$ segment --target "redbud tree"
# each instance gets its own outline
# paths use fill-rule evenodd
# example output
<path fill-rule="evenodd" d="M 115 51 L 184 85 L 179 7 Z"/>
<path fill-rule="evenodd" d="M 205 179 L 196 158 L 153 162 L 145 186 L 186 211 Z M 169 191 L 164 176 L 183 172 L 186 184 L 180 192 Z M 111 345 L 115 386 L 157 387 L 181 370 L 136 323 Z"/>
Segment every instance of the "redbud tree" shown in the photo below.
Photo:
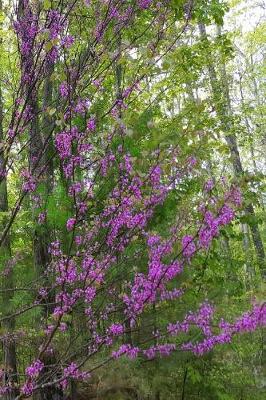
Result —
<path fill-rule="evenodd" d="M 179 285 L 179 277 L 190 268 L 195 257 L 208 251 L 223 229 L 232 222 L 241 208 L 242 196 L 237 184 L 224 177 L 215 181 L 201 177 L 201 161 L 197 156 L 197 148 L 202 146 L 200 137 L 196 145 L 183 151 L 179 143 L 153 142 L 152 138 L 156 133 L 156 121 L 150 121 L 145 132 L 134 139 L 132 126 L 138 117 L 138 104 L 144 103 L 151 90 L 156 103 L 156 86 L 161 79 L 158 70 L 169 54 L 179 45 L 182 38 L 201 19 L 215 19 L 215 1 L 126 0 L 51 1 L 17 0 L 6 8 L 4 1 L 1 6 L 5 13 L 2 29 L 7 32 L 1 43 L 3 54 L 9 54 L 12 69 L 1 82 L 1 156 L 0 161 L 2 228 L 0 239 L 3 288 L 3 299 L 7 307 L 0 320 L 6 329 L 3 341 L 4 367 L 2 371 L 1 395 L 7 399 L 21 399 L 33 396 L 42 399 L 63 399 L 72 381 L 90 380 L 95 370 L 122 357 L 152 360 L 179 351 L 202 355 L 220 344 L 229 343 L 235 335 L 253 331 L 265 324 L 265 305 L 255 303 L 242 315 L 230 322 L 216 315 L 215 306 L 207 299 L 186 312 L 181 320 L 171 320 L 155 327 L 146 323 L 146 340 L 137 340 L 137 333 L 145 324 L 145 314 L 152 308 L 158 313 L 163 302 L 178 304 L 187 289 Z M 187 194 L 179 188 L 195 179 L 200 183 L 198 193 L 191 197 L 190 207 L 176 207 L 167 220 L 164 232 L 157 232 L 154 219 L 158 210 L 176 191 L 181 199 Z M 19 290 L 19 275 L 22 271 L 20 254 L 13 254 L 12 248 L 22 237 L 28 226 L 30 230 L 29 248 L 23 248 L 23 258 L 27 259 L 26 292 L 16 310 L 9 311 L 14 293 Z M 27 352 L 33 328 L 39 332 L 32 351 Z M 73 322 L 76 315 L 83 329 L 77 330 Z M 31 318 L 27 328 L 22 321 L 28 314 Z M 22 357 L 28 359 L 25 366 L 19 361 Z M 163 123 L 168 124 L 169 115 L 165 114 Z"/>

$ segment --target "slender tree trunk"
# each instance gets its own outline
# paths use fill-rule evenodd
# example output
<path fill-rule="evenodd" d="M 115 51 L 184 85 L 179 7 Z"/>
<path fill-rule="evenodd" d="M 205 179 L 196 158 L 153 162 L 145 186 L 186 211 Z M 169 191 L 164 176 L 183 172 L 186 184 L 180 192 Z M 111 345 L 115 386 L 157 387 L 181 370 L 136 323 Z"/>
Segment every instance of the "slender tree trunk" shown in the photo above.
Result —
<path fill-rule="evenodd" d="M 1 288 L 3 290 L 2 299 L 4 307 L 3 312 L 4 316 L 9 318 L 3 321 L 4 334 L 6 335 L 6 339 L 3 342 L 3 361 L 5 373 L 4 374 L 4 380 L 3 385 L 14 386 L 17 382 L 16 344 L 14 339 L 15 323 L 15 319 L 11 316 L 12 312 L 12 299 L 14 295 L 14 286 L 13 267 L 8 265 L 8 262 L 11 258 L 11 248 L 9 235 L 8 234 L 0 249 L 0 261 L 2 274 L 1 279 L 2 283 Z M 0 185 L 0 213 L 8 213 L 7 183 L 6 178 L 2 178 Z M 0 84 L 0 143 L 3 139 L 2 122 L 2 109 L 1 82 Z M 11 400 L 15 398 L 16 394 L 16 390 L 15 389 L 3 397 L 6 400 Z M 2 149 L 0 149 L 0 165 L 2 164 L 4 157 Z M 1 221 L 2 229 L 5 225 L 5 216 Z"/>
<path fill-rule="evenodd" d="M 186 366 L 184 370 L 183 382 L 182 387 L 181 400 L 185 400 L 185 395 L 186 383 L 187 379 L 188 369 Z"/>
<path fill-rule="evenodd" d="M 40 162 L 40 167 L 43 175 L 41 181 L 44 187 L 42 200 L 45 204 L 52 193 L 54 182 L 54 169 L 52 157 L 53 148 L 52 143 L 52 134 L 54 127 L 54 123 L 53 118 L 49 115 L 48 108 L 51 106 L 53 98 L 53 88 L 51 78 L 54 66 L 50 63 L 47 67 L 46 76 L 44 84 L 43 101 L 43 107 L 44 115 L 42 121 L 42 129 L 43 135 L 41 138 L 38 127 L 39 123 L 37 118 L 33 122 L 31 134 L 32 150 L 30 157 L 32 167 L 34 167 L 33 160 L 35 152 L 39 151 L 38 144 L 36 144 L 36 138 L 43 143 L 42 151 Z M 48 252 L 48 247 L 51 240 L 51 232 L 46 220 L 39 231 L 38 227 L 34 233 L 34 263 L 37 276 L 41 279 L 44 285 L 49 287 L 51 283 L 46 275 L 46 271 L 50 261 L 50 256 Z M 34 394 L 34 400 L 61 400 L 64 398 L 62 389 L 58 387 L 51 387 Z M 54 290 L 49 290 L 42 312 L 43 318 L 48 319 L 53 310 L 55 295 Z M 43 371 L 44 375 L 50 364 L 51 365 L 56 363 L 56 359 L 55 355 L 51 355 L 45 358 L 44 362 L 46 367 Z M 36 103 L 37 105 L 37 96 Z M 37 167 L 36 174 L 38 169 Z"/>
<path fill-rule="evenodd" d="M 123 72 L 122 65 L 119 63 L 121 54 L 121 36 L 119 33 L 117 40 L 117 49 L 116 49 L 119 53 L 119 55 L 114 65 L 115 85 L 117 86 L 115 87 L 116 93 L 116 100 L 117 102 L 122 101 L 122 86 Z M 132 339 L 131 328 L 129 319 L 128 318 L 125 322 L 126 331 L 125 338 L 125 342 L 129 344 L 132 344 Z M 122 108 L 120 104 L 121 103 L 118 103 L 119 113 L 119 119 L 123 118 L 122 117 Z M 118 127 L 121 138 L 123 135 L 122 128 Z"/>
<path fill-rule="evenodd" d="M 231 155 L 231 160 L 234 174 L 237 179 L 244 175 L 244 171 L 241 160 L 235 135 L 231 133 L 231 123 L 232 111 L 230 102 L 229 87 L 224 65 L 221 66 L 222 82 L 220 83 L 217 77 L 215 68 L 210 55 L 208 65 L 209 78 L 217 113 L 219 117 L 225 136 L 226 141 Z M 265 252 L 258 225 L 255 221 L 250 227 L 253 242 L 261 273 L 263 280 L 266 280 L 265 257 Z M 204 23 L 199 23 L 199 28 L 202 39 L 207 41 L 206 29 Z M 245 209 L 245 214 L 255 217 L 255 212 L 252 204 L 250 203 Z"/>
<path fill-rule="evenodd" d="M 51 193 L 53 182 L 53 165 L 51 159 L 51 136 L 53 129 L 53 122 L 49 116 L 47 110 L 44 113 L 42 128 L 43 135 L 41 134 L 39 117 L 38 96 L 38 91 L 34 84 L 24 84 L 24 93 L 30 107 L 32 117 L 30 122 L 29 133 L 30 146 L 29 151 L 29 169 L 31 174 L 36 180 L 38 185 L 42 184 L 43 188 L 43 196 L 41 200 L 44 204 Z M 35 271 L 38 279 L 45 286 L 49 285 L 48 279 L 46 274 L 47 268 L 50 262 L 50 256 L 48 251 L 48 247 L 51 240 L 50 233 L 46 222 L 40 227 L 38 226 L 37 215 L 33 215 L 34 223 L 36 227 L 33 233 L 33 258 Z M 45 72 L 46 76 L 44 84 L 43 101 L 43 109 L 47 109 L 52 102 L 52 88 L 51 75 L 53 71 L 53 66 L 48 64 Z M 63 399 L 63 393 L 61 389 L 56 387 L 51 387 L 43 390 L 40 390 L 33 395 L 33 400 L 59 400 Z M 26 60 L 22 59 L 22 72 L 26 67 L 28 74 L 30 71 L 32 78 L 32 82 L 36 78 L 34 66 L 34 53 L 32 50 L 32 57 L 28 56 Z M 38 324 L 44 322 L 49 316 L 52 310 L 51 304 L 53 295 L 48 295 L 42 309 L 42 320 Z M 40 383 L 43 374 L 47 373 L 50 364 L 54 364 L 56 360 L 54 355 L 43 355 L 43 361 L 45 366 L 39 378 Z M 26 11 L 23 0 L 19 1 L 19 19 L 27 18 L 25 12 L 30 13 L 34 12 L 28 4 Z"/>
<path fill-rule="evenodd" d="M 42 181 L 43 187 L 43 196 L 42 200 L 44 204 L 47 204 L 49 197 L 52 193 L 54 182 L 53 148 L 52 139 L 52 135 L 54 128 L 54 122 L 53 118 L 49 113 L 49 107 L 51 107 L 53 99 L 53 86 L 51 78 L 54 69 L 53 64 L 48 63 L 46 69 L 46 77 L 44 82 L 43 95 L 43 107 L 42 130 L 41 128 L 42 135 L 41 139 L 43 143 L 42 157 L 40 162 L 43 173 Z M 37 276 L 41 279 L 46 286 L 50 286 L 49 278 L 45 275 L 47 266 L 50 262 L 50 256 L 48 252 L 48 247 L 51 241 L 52 232 L 50 230 L 46 219 L 45 219 L 41 229 L 35 231 L 35 267 Z M 53 305 L 55 296 L 54 291 L 49 291 L 46 299 L 47 303 L 43 309 L 43 316 L 47 319 L 53 310 Z"/>
<path fill-rule="evenodd" d="M 247 287 L 249 290 L 252 286 L 253 279 L 255 275 L 255 271 L 254 267 L 252 263 L 252 254 L 250 236 L 248 225 L 245 223 L 241 223 L 240 228 L 243 235 L 243 242 L 242 240 L 245 257 L 245 259 L 247 278 Z"/>
<path fill-rule="evenodd" d="M 250 141 L 249 140 L 249 145 L 251 157 L 253 165 L 254 173 L 258 174 L 259 173 L 259 169 L 258 169 L 255 157 L 255 151 L 253 142 L 253 138 L 252 129 L 245 108 L 245 101 L 243 89 L 242 84 L 242 76 L 240 75 L 239 79 L 239 83 L 240 99 L 243 112 L 246 129 L 248 133 Z M 260 205 L 263 210 L 264 210 L 264 200 L 261 191 L 260 192 L 259 196 L 260 198 Z"/>
<path fill-rule="evenodd" d="M 12 299 L 14 295 L 14 286 L 13 267 L 8 265 L 8 262 L 11 258 L 11 247 L 9 234 L 7 236 L 0 249 L 0 263 L 2 275 L 1 278 L 2 283 L 1 288 L 3 291 L 2 299 L 4 307 L 3 308 L 3 315 L 8 317 L 3 323 L 4 334 L 7 338 L 2 341 L 4 373 L 2 384 L 3 386 L 7 385 L 11 388 L 9 392 L 3 396 L 3 400 L 11 400 L 15 399 L 17 392 L 15 387 L 17 383 L 17 370 L 16 349 L 16 345 L 14 337 L 15 327 L 15 319 L 11 316 L 12 312 Z M 3 170 L 1 166 L 4 164 L 4 148 L 0 146 L 0 166 L 2 177 L 1 175 L 0 188 L 0 213 L 8 213 L 8 199 L 7 186 L 6 169 Z M 3 128 L 3 108 L 2 85 L 2 71 L 0 71 L 0 144 L 2 144 L 4 139 Z M 0 229 L 4 227 L 6 223 L 7 216 L 4 216 L 1 220 L 1 224 Z M 0 51 L 2 54 L 2 38 L 0 38 Z M 0 13 L 2 10 L 2 0 L 0 0 Z"/>
<path fill-rule="evenodd" d="M 70 392 L 71 390 L 71 400 L 76 400 L 78 397 L 78 393 L 77 382 L 74 380 L 72 380 L 70 385 L 71 387 Z"/>
<path fill-rule="evenodd" d="M 260 96 L 260 92 L 254 71 L 254 61 L 253 56 L 251 53 L 250 59 L 251 79 L 253 88 L 251 89 L 253 93 L 256 103 L 255 105 L 257 114 L 259 117 L 259 121 L 257 117 L 254 123 L 255 125 L 258 129 L 259 129 L 261 137 L 260 144 L 260 157 L 265 159 L 264 160 L 266 161 L 266 135 L 265 124 L 263 124 L 264 117 L 263 110 L 264 104 Z"/>
<path fill-rule="evenodd" d="M 155 393 L 154 400 L 160 400 L 161 396 L 160 395 L 160 390 L 157 389 Z"/>

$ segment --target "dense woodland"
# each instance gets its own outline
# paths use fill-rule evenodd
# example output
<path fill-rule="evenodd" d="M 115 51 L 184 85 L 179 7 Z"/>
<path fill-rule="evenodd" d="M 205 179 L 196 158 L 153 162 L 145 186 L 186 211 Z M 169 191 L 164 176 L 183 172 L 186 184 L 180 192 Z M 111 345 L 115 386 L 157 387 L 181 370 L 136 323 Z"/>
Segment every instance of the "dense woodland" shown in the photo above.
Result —
<path fill-rule="evenodd" d="M 260 0 L 0 0 L 0 340 L 0 400 L 32 399 L 37 400 L 180 400 L 263 400 L 266 395 L 266 309 L 265 297 L 266 261 L 265 257 L 266 175 L 266 1 Z"/>

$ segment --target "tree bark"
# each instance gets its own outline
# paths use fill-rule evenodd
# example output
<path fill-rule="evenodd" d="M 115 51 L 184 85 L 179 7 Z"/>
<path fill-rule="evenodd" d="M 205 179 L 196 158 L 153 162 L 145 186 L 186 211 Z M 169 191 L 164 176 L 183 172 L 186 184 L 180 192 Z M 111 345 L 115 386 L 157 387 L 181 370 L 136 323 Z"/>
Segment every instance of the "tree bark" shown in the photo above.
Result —
<path fill-rule="evenodd" d="M 41 134 L 39 117 L 38 94 L 38 90 L 35 84 L 24 84 L 24 93 L 31 110 L 32 117 L 29 128 L 29 137 L 30 143 L 28 159 L 29 159 L 29 170 L 31 174 L 36 180 L 37 185 L 43 184 L 44 192 L 42 200 L 45 204 L 48 196 L 51 194 L 53 183 L 53 165 L 51 159 L 51 136 L 53 129 L 53 122 L 48 113 L 44 111 L 43 124 L 43 135 Z M 48 251 L 48 247 L 51 240 L 51 236 L 46 222 L 42 225 L 41 230 L 38 225 L 37 216 L 33 214 L 33 219 L 36 227 L 33 233 L 33 258 L 35 271 L 39 282 L 45 286 L 50 285 L 46 274 L 47 268 L 50 262 L 50 256 Z M 43 110 L 47 109 L 51 103 L 53 94 L 51 76 L 54 67 L 48 63 L 45 71 L 38 72 L 45 75 L 43 94 Z M 63 400 L 63 392 L 61 388 L 53 387 L 49 387 L 44 390 L 40 390 L 33 395 L 33 400 Z M 22 72 L 26 67 L 28 73 L 31 72 L 32 82 L 40 77 L 35 77 L 34 56 L 34 51 L 31 51 L 32 57 L 27 57 L 27 61 L 22 58 Z M 37 323 L 45 322 L 51 313 L 52 294 L 47 297 L 42 309 L 42 320 Z M 48 357 L 44 356 L 43 361 L 45 366 L 39 378 L 40 383 L 48 366 L 56 362 L 55 356 Z M 24 2 L 19 0 L 19 19 L 27 18 Z M 27 14 L 35 12 L 27 5 Z"/>
<path fill-rule="evenodd" d="M 220 120 L 221 125 L 224 132 L 226 141 L 231 155 L 231 161 L 235 177 L 239 180 L 244 175 L 244 171 L 241 160 L 236 137 L 235 135 L 231 133 L 231 118 L 233 113 L 231 107 L 228 81 L 224 65 L 221 66 L 222 70 L 221 72 L 222 78 L 222 82 L 219 82 L 214 65 L 210 54 L 209 60 L 207 65 L 209 74 L 209 78 L 212 91 L 217 114 Z M 255 221 L 250 227 L 253 242 L 263 281 L 266 279 L 265 258 L 265 252 L 258 225 Z M 207 40 L 206 29 L 204 23 L 199 23 L 199 29 L 202 40 Z M 255 213 L 253 205 L 251 203 L 245 207 L 245 214 L 255 217 Z"/>
<path fill-rule="evenodd" d="M 241 105 L 245 123 L 246 129 L 249 136 L 250 141 L 249 142 L 250 153 L 253 166 L 254 173 L 258 175 L 259 171 L 256 161 L 255 156 L 255 152 L 253 138 L 252 129 L 245 107 L 245 101 L 243 88 L 242 83 L 242 77 L 240 73 L 239 75 L 239 85 L 240 97 Z M 264 210 L 264 201 L 261 191 L 260 193 L 260 205 L 263 210 Z M 259 101 L 258 99 L 258 103 L 259 105 Z"/>
<path fill-rule="evenodd" d="M 0 260 L 2 276 L 1 277 L 2 283 L 1 287 L 3 291 L 2 299 L 4 307 L 3 310 L 3 315 L 9 317 L 3 322 L 4 334 L 7 338 L 2 341 L 3 356 L 4 372 L 2 384 L 4 386 L 10 386 L 10 390 L 8 394 L 3 395 L 3 400 L 14 400 L 18 392 L 14 386 L 17 384 L 17 372 L 16 345 L 14 336 L 15 328 L 15 318 L 11 316 L 12 312 L 12 299 L 14 295 L 14 279 L 12 266 L 7 265 L 11 258 L 11 246 L 9 234 L 8 234 L 0 249 Z M 3 145 L 0 148 L 0 169 L 2 174 L 0 184 L 0 214 L 8 212 L 8 196 L 7 187 L 6 168 L 3 169 L 5 155 Z M 2 85 L 2 71 L 0 71 L 0 145 L 4 143 L 3 122 L 3 108 Z M 1 224 L 0 228 L 4 228 L 6 223 L 7 215 L 1 216 Z M 2 54 L 2 38 L 0 38 L 0 51 Z M 0 0 L 0 13 L 2 10 L 2 0 Z"/>

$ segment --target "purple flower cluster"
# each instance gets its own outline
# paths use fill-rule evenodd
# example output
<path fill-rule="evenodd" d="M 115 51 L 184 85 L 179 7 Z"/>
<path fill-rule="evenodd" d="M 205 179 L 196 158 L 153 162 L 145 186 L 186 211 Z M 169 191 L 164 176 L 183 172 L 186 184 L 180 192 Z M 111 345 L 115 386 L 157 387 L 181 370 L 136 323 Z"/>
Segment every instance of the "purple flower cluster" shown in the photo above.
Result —
<path fill-rule="evenodd" d="M 29 396 L 31 396 L 34 390 L 34 386 L 35 387 L 33 383 L 29 380 L 27 380 L 23 386 L 22 385 L 21 391 L 24 395 Z"/>
<path fill-rule="evenodd" d="M 120 358 L 121 356 L 125 355 L 129 358 L 132 359 L 136 358 L 140 350 L 138 347 L 135 347 L 129 344 L 122 344 L 117 351 L 113 351 L 112 353 L 112 357 L 116 359 Z"/>
<path fill-rule="evenodd" d="M 73 175 L 76 168 L 80 167 L 84 167 L 86 164 L 86 157 L 88 156 L 89 152 L 93 150 L 92 144 L 87 142 L 87 134 L 83 132 L 79 132 L 78 128 L 74 125 L 69 130 L 65 130 L 57 134 L 55 139 L 55 143 L 56 149 L 61 160 L 63 164 L 63 170 L 66 178 L 70 179 Z"/>
<path fill-rule="evenodd" d="M 70 365 L 65 368 L 64 369 L 63 374 L 63 378 L 64 378 L 61 383 L 62 387 L 65 388 L 66 388 L 68 384 L 70 379 L 81 380 L 89 379 L 90 375 L 89 373 L 80 371 L 79 368 L 76 363 L 72 362 Z"/>
<path fill-rule="evenodd" d="M 204 188 L 206 192 L 210 192 L 214 187 L 214 181 L 211 179 L 209 179 L 205 184 Z"/>
<path fill-rule="evenodd" d="M 87 127 L 88 131 L 93 132 L 96 130 L 96 119 L 93 117 L 89 119 L 87 123 Z"/>
<path fill-rule="evenodd" d="M 59 91 L 60 95 L 64 98 L 67 98 L 69 95 L 71 91 L 71 86 L 66 82 L 62 82 L 59 87 Z"/>
<path fill-rule="evenodd" d="M 61 41 L 61 45 L 67 49 L 71 47 L 74 44 L 75 40 L 73 36 L 72 35 L 68 35 L 64 37 L 63 37 Z"/>
<path fill-rule="evenodd" d="M 216 345 L 230 343 L 234 335 L 248 332 L 252 332 L 259 328 L 262 328 L 266 326 L 266 304 L 261 305 L 255 304 L 250 312 L 246 312 L 233 323 L 228 323 L 223 320 L 218 324 L 220 331 L 218 334 L 214 334 L 211 326 L 214 315 L 214 309 L 208 303 L 204 303 L 200 308 L 198 313 L 194 314 L 191 313 L 187 315 L 183 321 L 168 325 L 168 333 L 174 336 L 182 332 L 186 333 L 194 326 L 199 328 L 204 336 L 203 340 L 195 343 L 191 342 L 184 343 L 181 347 L 183 350 L 190 351 L 197 355 L 201 355 L 213 349 Z"/>
<path fill-rule="evenodd" d="M 38 360 L 35 360 L 31 365 L 26 368 L 26 375 L 31 378 L 37 378 L 44 367 L 44 365 L 42 361 Z"/>
<path fill-rule="evenodd" d="M 33 192 L 36 190 L 36 186 L 37 186 L 35 177 L 31 175 L 31 174 L 28 170 L 24 170 L 21 172 L 21 176 L 24 178 L 24 182 L 22 186 L 22 190 L 27 193 Z"/>
<path fill-rule="evenodd" d="M 72 259 L 62 259 L 58 261 L 56 265 L 57 269 L 57 276 L 56 280 L 58 284 L 68 283 L 69 284 L 74 283 L 77 279 L 77 267 L 75 263 Z"/>
<path fill-rule="evenodd" d="M 171 343 L 166 343 L 164 344 L 159 344 L 151 347 L 144 350 L 142 350 L 138 347 L 135 347 L 129 344 L 124 344 L 120 346 L 118 350 L 112 352 L 112 354 L 113 358 L 117 359 L 121 357 L 121 356 L 125 356 L 129 358 L 130 359 L 135 359 L 138 355 L 139 354 L 143 354 L 146 358 L 151 359 L 155 358 L 158 354 L 161 357 L 165 357 L 169 356 L 172 352 L 176 350 L 176 345 Z"/>
<path fill-rule="evenodd" d="M 176 345 L 171 343 L 167 343 L 165 344 L 158 344 L 157 346 L 153 346 L 147 349 L 143 350 L 143 355 L 149 359 L 152 359 L 156 357 L 156 355 L 159 355 L 161 357 L 165 357 L 169 356 L 172 352 L 176 350 Z"/>
<path fill-rule="evenodd" d="M 111 335 L 114 336 L 119 336 L 123 334 L 124 332 L 124 328 L 122 324 L 112 324 L 109 328 L 108 330 Z"/>
<path fill-rule="evenodd" d="M 141 9 L 148 9 L 150 6 L 153 0 L 138 0 L 138 4 Z"/>
<path fill-rule="evenodd" d="M 74 228 L 76 224 L 76 219 L 74 218 L 69 218 L 67 221 L 66 226 L 68 231 L 72 231 Z"/>
<path fill-rule="evenodd" d="M 192 327 L 197 327 L 201 330 L 204 335 L 209 336 L 211 335 L 211 328 L 210 324 L 214 313 L 214 309 L 209 303 L 205 302 L 200 307 L 197 313 L 193 313 L 191 312 L 187 314 L 182 322 L 170 323 L 167 328 L 168 333 L 171 335 L 177 335 L 180 333 L 188 333 Z"/>
<path fill-rule="evenodd" d="M 232 208 L 228 204 L 224 204 L 218 213 L 218 216 L 214 216 L 212 212 L 210 211 L 205 212 L 204 219 L 204 223 L 199 232 L 199 246 L 202 248 L 208 248 L 213 238 L 217 237 L 219 233 L 219 227 L 229 224 L 234 218 L 235 214 Z"/>
<path fill-rule="evenodd" d="M 183 237 L 182 242 L 182 251 L 185 258 L 190 259 L 196 251 L 196 246 L 191 235 L 187 235 Z"/>

